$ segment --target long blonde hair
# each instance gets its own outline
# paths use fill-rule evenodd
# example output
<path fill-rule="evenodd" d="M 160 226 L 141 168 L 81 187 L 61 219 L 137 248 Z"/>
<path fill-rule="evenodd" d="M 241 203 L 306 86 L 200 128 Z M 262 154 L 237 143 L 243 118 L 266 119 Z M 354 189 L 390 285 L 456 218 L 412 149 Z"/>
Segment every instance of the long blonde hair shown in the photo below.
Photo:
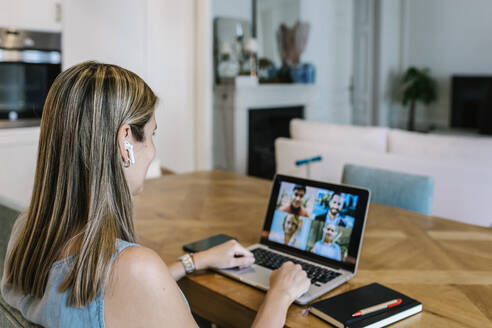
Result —
<path fill-rule="evenodd" d="M 14 285 L 26 294 L 38 297 L 43 297 L 51 267 L 76 236 L 80 238 L 80 248 L 74 256 L 74 266 L 60 287 L 60 292 L 69 289 L 69 306 L 84 306 L 93 300 L 104 284 L 109 274 L 109 266 L 117 238 L 131 242 L 135 241 L 132 198 L 123 171 L 122 161 L 117 142 L 117 133 L 122 124 L 128 123 L 137 141 L 144 140 L 144 126 L 152 117 L 157 99 L 148 85 L 135 74 L 118 66 L 91 62 L 86 62 L 67 69 L 56 78 L 48 94 L 43 111 L 34 186 L 24 225 L 13 247 L 7 262 L 7 283 Z"/>

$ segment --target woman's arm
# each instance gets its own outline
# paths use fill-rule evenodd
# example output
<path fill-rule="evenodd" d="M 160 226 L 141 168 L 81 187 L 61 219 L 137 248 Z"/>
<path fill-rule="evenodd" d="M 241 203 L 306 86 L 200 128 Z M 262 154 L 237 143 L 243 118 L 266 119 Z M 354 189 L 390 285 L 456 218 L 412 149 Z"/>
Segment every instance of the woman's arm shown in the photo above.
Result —
<path fill-rule="evenodd" d="M 184 266 L 181 261 L 177 261 L 170 265 L 169 264 L 168 270 L 169 268 L 170 273 L 175 281 L 177 281 L 186 275 L 186 273 L 184 267 Z"/>
<path fill-rule="evenodd" d="M 111 269 L 110 280 L 105 289 L 104 302 L 104 319 L 107 327 L 146 327 L 150 328 L 157 327 L 197 327 L 185 300 L 168 268 L 157 254 L 152 250 L 142 247 L 129 247 L 119 254 Z"/>
<path fill-rule="evenodd" d="M 310 281 L 307 277 L 306 272 L 302 270 L 300 265 L 295 265 L 291 262 L 286 262 L 279 269 L 272 272 L 270 280 L 270 288 L 266 295 L 265 299 L 259 310 L 252 327 L 257 328 L 270 327 L 284 327 L 288 309 L 292 302 L 308 290 L 310 285 Z"/>
<path fill-rule="evenodd" d="M 285 324 L 286 317 L 288 309 L 291 303 L 284 295 L 274 295 L 274 293 L 268 292 L 257 314 L 253 323 L 252 328 L 272 327 L 283 327 Z"/>
<path fill-rule="evenodd" d="M 105 290 L 104 301 L 104 313 L 106 325 L 110 327 L 134 327 L 138 326 L 153 327 L 162 327 L 164 322 L 170 327 L 197 327 L 183 296 L 178 287 L 170 270 L 155 252 L 143 247 L 129 247 L 119 254 L 112 267 L 109 282 Z M 300 265 L 294 265 L 291 261 L 283 264 L 281 268 L 273 272 L 270 279 L 270 288 L 253 324 L 255 328 L 270 327 L 281 327 L 285 324 L 286 314 L 291 303 L 298 297 L 308 290 L 310 283 Z M 228 267 L 250 265 L 254 260 L 249 259 L 247 253 L 243 253 L 244 248 L 237 243 L 232 241 L 206 251 L 198 257 L 198 265 Z M 184 269 L 177 267 L 177 262 L 174 274 L 184 275 Z M 232 254 L 246 254 L 241 257 L 230 256 Z M 220 259 L 218 255 L 228 255 Z M 213 263 L 207 261 L 212 259 Z"/>
<path fill-rule="evenodd" d="M 266 295 L 265 299 L 259 310 L 252 327 L 258 328 L 267 327 L 284 327 L 286 316 L 288 309 L 292 302 L 309 289 L 310 282 L 305 271 L 303 271 L 300 265 L 295 265 L 291 262 L 285 262 L 280 269 L 273 271 L 270 280 L 270 288 Z M 228 242 L 210 249 L 206 251 L 193 254 L 193 256 L 197 270 L 208 268 L 225 268 L 243 266 L 245 267 L 253 264 L 254 260 L 253 254 L 234 240 Z M 173 277 L 177 280 L 186 274 L 182 263 L 178 262 L 170 266 Z"/>
<path fill-rule="evenodd" d="M 196 270 L 202 270 L 210 268 L 220 268 L 243 267 L 247 267 L 254 263 L 254 257 L 252 253 L 241 245 L 235 240 L 231 240 L 227 242 L 202 252 L 195 253 L 192 255 Z M 169 271 L 176 281 L 182 278 L 186 274 L 182 263 L 179 261 L 169 265 Z"/>
<path fill-rule="evenodd" d="M 199 252 L 192 255 L 196 270 L 204 270 L 210 267 L 210 266 L 207 261 L 209 259 L 206 253 L 202 252 Z M 178 262 L 175 262 L 169 266 L 169 270 L 175 281 L 179 280 L 186 275 L 186 274 L 183 263 L 180 261 L 176 261 Z"/>

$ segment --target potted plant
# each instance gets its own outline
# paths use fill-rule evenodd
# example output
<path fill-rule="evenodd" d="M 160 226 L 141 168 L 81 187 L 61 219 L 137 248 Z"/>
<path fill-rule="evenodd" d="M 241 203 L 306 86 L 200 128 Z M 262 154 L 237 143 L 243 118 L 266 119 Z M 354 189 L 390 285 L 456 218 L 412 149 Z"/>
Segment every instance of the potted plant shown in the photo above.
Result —
<path fill-rule="evenodd" d="M 437 85 L 435 80 L 430 75 L 430 70 L 427 68 L 419 69 L 415 67 L 409 67 L 405 73 L 402 80 L 402 97 L 401 101 L 403 106 L 410 105 L 407 129 L 411 131 L 415 131 L 415 107 L 418 102 L 428 105 L 437 99 Z"/>

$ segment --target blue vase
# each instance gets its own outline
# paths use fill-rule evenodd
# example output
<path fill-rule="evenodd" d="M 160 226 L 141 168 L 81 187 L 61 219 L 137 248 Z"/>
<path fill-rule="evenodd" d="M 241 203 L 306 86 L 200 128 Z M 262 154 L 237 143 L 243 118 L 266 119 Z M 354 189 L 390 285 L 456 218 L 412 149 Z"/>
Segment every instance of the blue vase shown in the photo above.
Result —
<path fill-rule="evenodd" d="M 316 75 L 316 70 L 314 65 L 310 63 L 306 63 L 302 65 L 304 66 L 303 67 L 304 83 L 313 84 L 315 83 Z"/>
<path fill-rule="evenodd" d="M 315 83 L 315 81 L 316 71 L 314 65 L 309 63 L 305 63 L 303 64 L 299 64 L 295 66 L 290 68 L 290 73 L 293 83 L 302 83 L 311 84 Z"/>
<path fill-rule="evenodd" d="M 290 75 L 293 83 L 304 83 L 303 72 L 303 70 L 302 65 L 298 64 L 298 65 L 290 67 Z"/>

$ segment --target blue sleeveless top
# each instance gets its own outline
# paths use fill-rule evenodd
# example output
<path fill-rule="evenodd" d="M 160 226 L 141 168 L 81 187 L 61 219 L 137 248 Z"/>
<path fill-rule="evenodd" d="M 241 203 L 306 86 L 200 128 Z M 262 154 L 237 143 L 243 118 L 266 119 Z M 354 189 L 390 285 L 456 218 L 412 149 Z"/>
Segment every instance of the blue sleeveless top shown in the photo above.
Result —
<path fill-rule="evenodd" d="M 84 307 L 73 307 L 67 306 L 67 302 L 69 294 L 69 289 L 61 293 L 57 290 L 64 279 L 69 273 L 75 257 L 71 256 L 70 257 L 57 261 L 53 265 L 50 271 L 45 292 L 42 298 L 30 296 L 24 294 L 12 286 L 6 285 L 2 280 L 1 292 L 4 299 L 9 305 L 19 310 L 26 319 L 37 324 L 48 327 L 96 327 L 105 328 L 104 313 L 104 290 L 98 292 L 94 300 Z M 111 266 L 118 254 L 122 252 L 125 248 L 140 245 L 117 239 L 116 244 L 116 249 L 111 261 Z M 188 306 L 187 298 L 183 297 Z"/>

